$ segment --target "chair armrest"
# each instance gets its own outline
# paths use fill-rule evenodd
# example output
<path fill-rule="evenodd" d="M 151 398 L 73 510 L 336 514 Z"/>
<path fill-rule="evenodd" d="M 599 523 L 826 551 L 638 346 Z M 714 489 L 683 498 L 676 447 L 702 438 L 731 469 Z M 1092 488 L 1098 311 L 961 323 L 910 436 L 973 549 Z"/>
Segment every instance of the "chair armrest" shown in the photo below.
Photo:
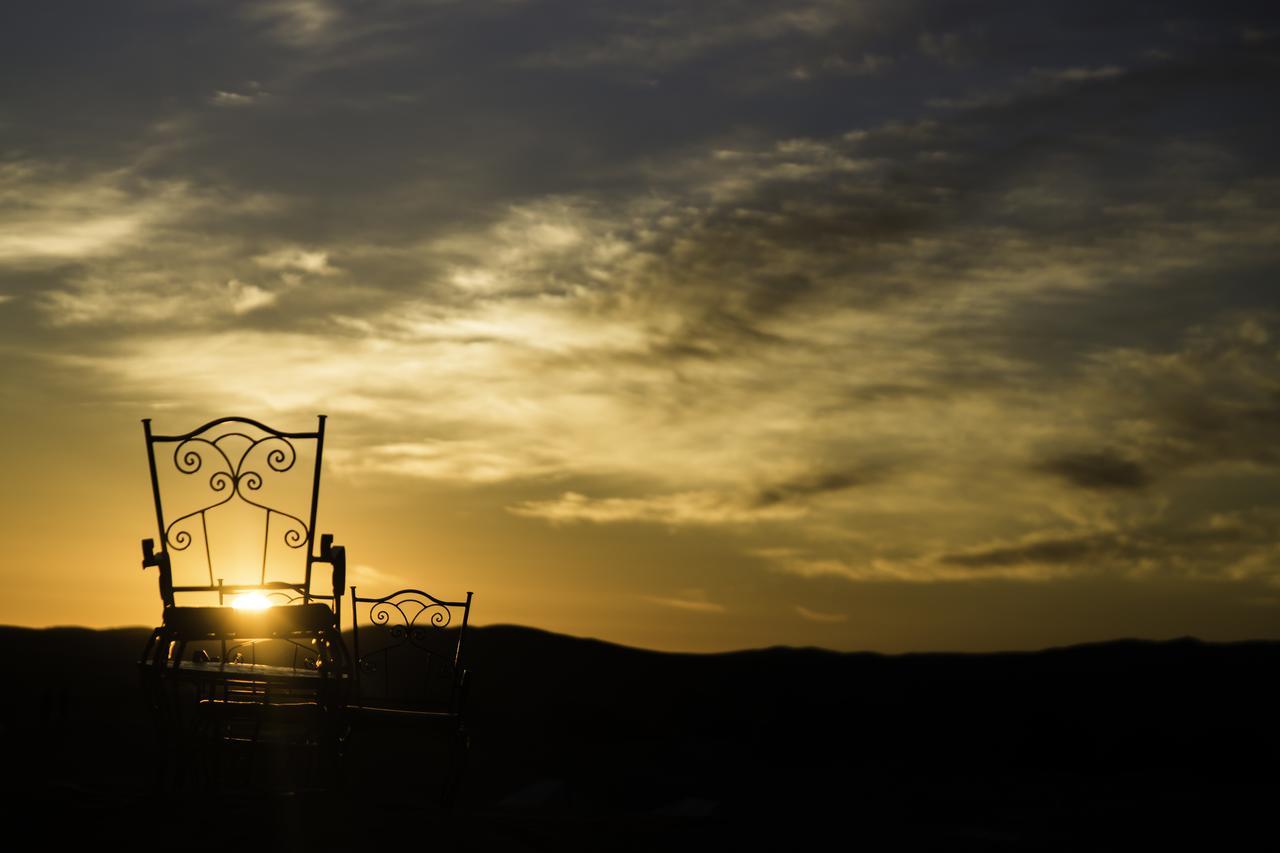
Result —
<path fill-rule="evenodd" d="M 163 607 L 171 607 L 174 603 L 174 593 L 172 581 L 171 565 L 168 553 L 162 549 L 158 554 L 155 550 L 155 543 L 153 539 L 147 538 L 142 540 L 141 545 L 143 554 L 142 567 L 144 571 L 150 567 L 157 567 L 159 571 L 159 584 Z"/>
<path fill-rule="evenodd" d="M 332 582 L 335 601 L 340 599 L 346 585 L 346 557 L 345 546 L 334 546 L 332 556 L 331 564 L 333 568 Z"/>
<path fill-rule="evenodd" d="M 346 557 L 345 546 L 333 545 L 333 534 L 322 534 L 320 538 L 319 561 L 329 563 L 332 567 L 332 577 L 333 597 L 335 602 L 339 601 L 346 587 Z"/>

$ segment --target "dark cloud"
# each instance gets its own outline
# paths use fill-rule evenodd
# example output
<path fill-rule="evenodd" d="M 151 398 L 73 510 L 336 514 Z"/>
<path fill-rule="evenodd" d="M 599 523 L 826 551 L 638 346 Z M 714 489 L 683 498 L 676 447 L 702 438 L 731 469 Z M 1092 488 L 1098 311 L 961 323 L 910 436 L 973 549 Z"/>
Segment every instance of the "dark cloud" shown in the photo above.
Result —
<path fill-rule="evenodd" d="M 1072 452 L 1053 456 L 1036 465 L 1038 469 L 1062 479 L 1075 486 L 1099 491 L 1140 489 L 1148 485 L 1152 479 L 1147 471 L 1138 463 L 1110 451 Z"/>
<path fill-rule="evenodd" d="M 1265 552 L 1270 539 L 1265 527 L 1270 512 L 1254 513 L 1252 518 L 1224 517 L 1175 525 L 1164 524 L 1136 526 L 1130 529 L 1039 538 L 1021 543 L 945 554 L 938 559 L 941 564 L 976 570 L 996 569 L 1032 565 L 1074 567 L 1087 572 L 1131 572 L 1155 569 L 1167 571 L 1180 567 L 1216 573 L 1226 569 L 1225 565 L 1206 567 L 1204 558 L 1209 555 L 1218 561 L 1233 562 L 1248 554 Z"/>
<path fill-rule="evenodd" d="M 1132 556 L 1135 552 L 1135 547 L 1117 535 L 1087 535 L 1078 537 L 1049 538 L 1026 544 L 944 555 L 940 560 L 944 564 L 976 569 L 1015 566 L 1027 564 L 1078 564 L 1090 558 L 1097 558 L 1104 555 L 1110 557 L 1122 552 Z"/>
<path fill-rule="evenodd" d="M 813 472 L 766 486 L 759 490 L 752 502 L 754 506 L 763 507 L 820 496 L 876 482 L 886 475 L 884 468 L 868 467 L 858 469 L 822 471 Z"/>

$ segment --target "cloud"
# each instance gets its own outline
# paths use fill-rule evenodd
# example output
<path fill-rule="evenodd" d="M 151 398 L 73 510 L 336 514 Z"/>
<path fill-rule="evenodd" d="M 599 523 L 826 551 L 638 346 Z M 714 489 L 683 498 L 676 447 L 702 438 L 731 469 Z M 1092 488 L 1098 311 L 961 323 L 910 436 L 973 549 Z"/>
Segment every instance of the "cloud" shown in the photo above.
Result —
<path fill-rule="evenodd" d="M 1029 582 L 1041 582 L 1068 577 L 1080 572 L 1074 565 L 1060 565 L 1051 560 L 1013 558 L 1003 559 L 1001 554 L 990 560 L 980 557 L 972 561 L 947 559 L 946 555 L 928 554 L 912 557 L 866 557 L 854 559 L 818 555 L 801 549 L 785 548 L 760 548 L 752 553 L 770 562 L 774 571 L 809 580 L 831 578 L 857 583 L 966 583 L 995 580 Z"/>
<path fill-rule="evenodd" d="M 843 560 L 832 557 L 816 557 L 800 549 L 780 547 L 754 549 L 753 555 L 771 562 L 777 571 L 809 579 L 825 577 L 834 577 L 854 581 L 882 579 L 884 575 L 874 566 L 853 566 Z"/>
<path fill-rule="evenodd" d="M 1109 530 L 1080 531 L 1058 534 L 1039 531 L 1017 541 L 935 555 L 937 564 L 983 573 L 1011 571 L 1033 573 L 1040 571 L 1043 576 L 1117 574 L 1134 579 L 1150 574 L 1206 576 L 1226 579 L 1243 571 L 1251 576 L 1277 574 L 1274 562 L 1266 569 L 1261 565 L 1275 549 L 1267 526 L 1277 513 L 1271 508 L 1189 519 L 1154 520 Z"/>
<path fill-rule="evenodd" d="M 1280 413 L 1280 377 L 1276 370 L 1275 315 L 1271 312 L 1256 312 L 1246 317 L 1227 315 L 1212 323 L 1191 326 L 1177 348 L 1159 353 L 1121 348 L 1098 354 L 1088 371 L 1087 396 L 1110 400 L 1112 419 L 1132 427 L 1119 434 L 1128 443 L 1128 458 L 1146 457 L 1148 469 L 1167 471 L 1195 471 L 1219 465 L 1248 465 L 1274 468 L 1280 460 L 1268 437 Z M 1125 459 L 1085 454 L 1081 458 L 1068 457 L 1077 475 L 1088 477 L 1088 462 L 1098 480 L 1142 478 L 1125 467 Z"/>
<path fill-rule="evenodd" d="M 256 98 L 252 95 L 244 94 L 219 90 L 210 99 L 215 106 L 230 107 L 235 107 L 246 106 L 252 103 Z"/>
<path fill-rule="evenodd" d="M 246 284 L 235 279 L 231 279 L 226 283 L 232 302 L 232 311 L 237 315 L 246 313 L 272 304 L 277 300 L 277 295 L 251 284 Z"/>
<path fill-rule="evenodd" d="M 645 601 L 665 607 L 692 612 L 721 614 L 726 612 L 726 608 L 722 605 L 707 599 L 704 591 L 695 589 L 685 590 L 680 597 L 642 596 Z"/>
<path fill-rule="evenodd" d="M 680 527 L 790 525 L 814 550 L 779 561 L 794 576 L 913 580 L 1060 576 L 1067 561 L 978 560 L 981 543 L 1012 524 L 1034 532 L 1063 517 L 1094 525 L 1147 508 L 1076 499 L 1026 476 L 1026 467 L 1120 501 L 1175 469 L 1213 463 L 1216 450 L 1268 452 L 1261 436 L 1275 371 L 1266 316 L 1185 333 L 1161 349 L 1074 338 L 1035 324 L 1105 309 L 1119 287 L 1168 288 L 1168 277 L 1203 263 L 1181 223 L 1140 218 L 1122 237 L 1099 234 L 1085 221 L 1045 237 L 1035 215 L 1071 197 L 1028 189 L 980 191 L 969 222 L 946 209 L 956 202 L 923 187 L 958 181 L 978 166 L 953 129 L 937 122 L 883 127 L 821 140 L 794 138 L 753 148 L 718 149 L 680 161 L 677 182 L 638 198 L 559 196 L 504 207 L 486 226 L 415 244 L 441 278 L 431 294 L 353 308 L 312 328 L 223 331 L 197 328 L 180 337 L 132 339 L 103 347 L 90 363 L 127 387 L 243 405 L 329 409 L 361 420 L 352 432 L 370 451 L 334 449 L 333 461 L 351 473 L 487 483 L 542 480 L 548 493 L 508 504 L 512 514 L 554 522 L 643 523 Z M 1246 254 L 1264 245 L 1267 187 L 1240 185 L 1229 208 L 1191 215 L 1197 240 L 1225 243 Z M 248 255 L 251 270 L 313 275 L 309 297 L 348 288 L 328 257 L 376 257 L 367 247 L 308 249 L 280 243 Z M 923 515 L 949 542 L 918 544 L 913 555 L 824 554 L 823 538 L 855 524 L 905 538 Z M 1127 269 L 1125 258 L 1152 243 L 1161 251 L 1144 270 Z M 597 478 L 591 489 L 563 485 L 576 477 Z M 915 155 L 939 150 L 955 151 L 956 161 Z M 1060 180 L 1051 169 L 1034 177 L 1051 188 Z M 882 463 L 827 461 L 894 459 L 891 479 Z M 1099 335 L 1100 324 L 1075 320 L 1072 326 Z M 955 483 L 968 483 L 970 501 L 957 500 Z M 271 311 L 293 298 L 282 290 Z M 599 477 L 619 485 L 601 493 Z"/>
<path fill-rule="evenodd" d="M 1093 452 L 1074 452 L 1057 455 L 1043 461 L 1037 467 L 1041 470 L 1082 488 L 1098 490 L 1123 489 L 1139 489 L 1149 484 L 1150 477 L 1139 464 L 1106 450 Z"/>
<path fill-rule="evenodd" d="M 804 508 L 781 505 L 751 505 L 736 498 L 709 491 L 697 491 L 638 498 L 623 498 L 615 497 L 595 499 L 573 492 L 566 492 L 556 499 L 527 501 L 508 507 L 509 511 L 520 516 L 544 519 L 556 523 L 576 522 L 609 523 L 634 522 L 673 525 L 735 525 L 796 519 L 805 513 Z"/>
<path fill-rule="evenodd" d="M 597 40 L 590 41 L 577 34 L 565 43 L 537 52 L 527 63 L 533 67 L 548 66 L 566 68 L 609 66 L 655 71 L 677 67 L 716 52 L 726 52 L 743 45 L 759 45 L 796 39 L 808 42 L 822 40 L 871 16 L 866 9 L 826 0 L 809 0 L 780 9 L 769 4 L 745 4 L 728 13 L 718 3 L 695 7 L 652 4 L 650 10 L 600 16 L 597 20 L 604 30 L 591 33 Z"/>
<path fill-rule="evenodd" d="M 199 289 L 200 297 L 164 287 L 169 283 L 153 280 L 157 287 L 153 290 L 141 288 L 137 280 L 124 287 L 115 279 L 86 276 L 64 289 L 52 290 L 40 296 L 39 305 L 53 327 L 69 327 L 98 324 L 108 321 L 118 324 L 133 323 L 144 325 L 178 319 L 188 315 L 195 302 L 203 303 L 212 290 L 203 287 Z M 215 299 L 220 307 L 226 306 L 225 290 Z"/>
<path fill-rule="evenodd" d="M 836 470 L 809 472 L 762 488 L 753 499 L 756 505 L 763 507 L 842 491 L 874 481 L 882 476 L 882 472 L 873 468 L 868 468 L 861 470 Z"/>
<path fill-rule="evenodd" d="M 296 247 L 285 247 L 253 258 L 256 263 L 263 268 L 284 272 L 297 272 L 324 276 L 336 274 L 337 270 L 330 265 L 328 253 L 321 251 L 309 251 Z"/>
<path fill-rule="evenodd" d="M 271 97 L 270 93 L 263 89 L 260 83 L 256 81 L 249 81 L 245 87 L 245 91 L 233 91 L 218 89 L 210 98 L 210 103 L 216 107 L 235 108 L 248 107 L 261 102 Z"/>
<path fill-rule="evenodd" d="M 394 574 L 366 564 L 354 564 L 348 568 L 348 581 L 356 586 L 363 585 L 376 588 L 379 594 L 384 594 L 395 588 L 407 585 L 407 579 L 401 575 Z"/>
<path fill-rule="evenodd" d="M 1242 41 L 1251 44 L 1268 42 L 1280 37 L 1280 30 L 1274 29 L 1265 29 L 1247 26 L 1241 29 L 1240 34 Z"/>
<path fill-rule="evenodd" d="M 1133 577 L 1152 572 L 1204 574 L 1221 577 L 1230 576 L 1232 566 L 1255 564 L 1258 556 L 1275 550 L 1265 527 L 1275 515 L 1274 509 L 1253 509 L 1240 514 L 1215 514 L 1206 519 L 1149 522 L 1114 530 L 1088 531 L 1065 534 L 1037 533 L 1016 542 L 939 555 L 939 563 L 981 571 L 1020 567 L 1041 567 L 1050 572 L 1056 567 L 1078 573 L 1118 572 Z M 1273 564 L 1268 573 L 1276 572 Z"/>
<path fill-rule="evenodd" d="M 842 623 L 848 621 L 848 615 L 844 613 L 834 613 L 812 610 L 801 605 L 796 605 L 794 609 L 801 618 L 812 622 L 832 624 Z"/>
<path fill-rule="evenodd" d="M 1087 82 L 1117 77 L 1125 73 L 1125 68 L 1115 65 L 1109 65 L 1095 68 L 1081 67 L 1058 69 L 1035 69 L 1033 73 L 1051 80 L 1070 83 Z"/>
<path fill-rule="evenodd" d="M 76 176 L 65 174 L 52 167 L 31 161 L 0 163 L 0 262 L 25 264 L 57 262 L 120 252 L 139 243 L 152 227 L 186 213 L 191 205 L 185 186 L 178 182 L 137 181 L 121 171 Z"/>
<path fill-rule="evenodd" d="M 553 453 L 534 446 L 519 448 L 503 448 L 479 439 L 429 440 L 377 445 L 357 449 L 337 448 L 332 456 L 332 464 L 344 474 L 365 475 L 382 475 L 480 483 L 504 482 L 526 478 L 551 477 L 564 474 L 563 461 Z"/>
<path fill-rule="evenodd" d="M 1188 508 L 1129 519 L 1108 518 L 1100 522 L 1083 522 L 1068 530 L 1037 530 L 1016 537 L 952 549 L 919 549 L 913 556 L 861 553 L 848 546 L 834 553 L 830 543 L 825 554 L 810 548 L 775 546 L 753 549 L 752 555 L 766 561 L 775 571 L 807 579 L 834 578 L 852 582 L 965 583 L 996 580 L 1028 582 L 1045 582 L 1074 578 L 1123 578 L 1133 581 L 1154 576 L 1207 579 L 1280 579 L 1280 565 L 1275 562 L 1274 522 L 1280 518 L 1280 507 L 1274 505 L 1206 515 Z"/>
<path fill-rule="evenodd" d="M 294 47 L 307 47 L 326 43 L 331 37 L 342 16 L 340 6 L 329 0 L 264 0 L 246 6 L 244 12 L 248 19 L 266 24 L 272 36 L 286 45 Z"/>
<path fill-rule="evenodd" d="M 1042 537 L 1016 545 L 987 548 L 943 555 L 940 561 L 947 565 L 976 569 L 987 569 L 1029 565 L 1052 566 L 1062 564 L 1078 564 L 1090 559 L 1122 553 L 1127 557 L 1137 556 L 1137 546 L 1121 535 L 1107 533 L 1051 538 Z"/>
<path fill-rule="evenodd" d="M 983 34 L 980 27 L 974 27 L 968 31 L 938 32 L 926 31 L 921 33 L 917 40 L 918 50 L 924 55 L 954 67 L 965 67 L 975 63 L 982 48 Z"/>
<path fill-rule="evenodd" d="M 859 57 L 850 59 L 838 54 L 832 54 L 815 63 L 798 65 L 792 69 L 789 76 L 798 80 L 809 80 L 828 75 L 870 76 L 883 72 L 894 63 L 890 56 L 865 53 Z"/>

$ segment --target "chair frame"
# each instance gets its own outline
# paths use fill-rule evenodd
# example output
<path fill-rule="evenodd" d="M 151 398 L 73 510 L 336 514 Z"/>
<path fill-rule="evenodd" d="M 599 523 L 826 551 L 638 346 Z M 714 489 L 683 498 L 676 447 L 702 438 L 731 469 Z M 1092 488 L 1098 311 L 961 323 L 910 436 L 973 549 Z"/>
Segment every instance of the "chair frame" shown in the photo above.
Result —
<path fill-rule="evenodd" d="M 232 416 L 215 419 L 183 434 L 162 435 L 152 432 L 151 419 L 142 419 L 160 544 L 158 553 L 152 539 L 143 539 L 143 567 L 158 567 L 161 599 L 165 608 L 176 606 L 176 593 L 218 592 L 220 604 L 226 594 L 257 590 L 294 590 L 307 604 L 313 599 L 328 600 L 340 620 L 340 600 L 346 580 L 337 576 L 332 534 L 321 535 L 319 552 L 314 546 L 326 417 L 320 414 L 315 432 L 289 432 L 277 430 L 250 418 Z M 231 501 L 234 497 L 265 512 L 263 555 L 259 584 L 225 585 L 214 576 L 213 558 L 208 545 L 206 512 Z M 263 472 L 244 467 L 255 447 L 271 443 L 264 460 L 270 472 L 284 473 L 292 469 L 297 457 L 294 440 L 314 441 L 316 447 L 308 517 L 305 521 L 285 511 L 254 501 L 246 492 L 256 491 L 263 485 Z M 182 474 L 196 475 L 205 461 L 192 445 L 198 443 L 214 449 L 226 464 L 226 468 L 209 474 L 210 491 L 226 493 L 224 497 L 166 523 L 156 459 L 156 445 L 175 444 L 173 456 L 176 469 Z M 289 548 L 306 548 L 305 577 L 301 585 L 266 581 L 267 560 L 273 514 L 283 517 L 297 524 L 286 529 L 282 539 Z M 180 524 L 198 516 L 203 534 L 209 585 L 173 585 L 171 551 L 185 551 L 192 543 L 193 536 Z M 313 565 L 318 562 L 334 565 L 335 576 L 331 595 L 312 591 Z M 248 425 L 266 434 L 256 439 L 242 432 L 226 432 L 211 440 L 201 436 L 217 427 L 227 423 Z M 251 442 L 234 464 L 218 443 L 232 436 Z"/>
<path fill-rule="evenodd" d="M 150 539 L 142 540 L 143 568 L 157 567 L 164 621 L 149 637 L 139 661 L 144 687 L 149 688 L 159 734 L 170 748 L 198 740 L 201 715 L 192 712 L 206 707 L 221 714 L 237 706 L 257 708 L 258 718 L 269 708 L 305 705 L 332 719 L 340 712 L 350 686 L 349 661 L 341 634 L 341 598 L 345 587 L 346 549 L 333 544 L 332 534 L 315 535 L 326 416 L 319 415 L 315 431 L 293 432 L 277 430 L 247 417 L 222 417 L 182 434 L 154 434 L 150 418 L 143 421 L 160 548 Z M 236 499 L 265 512 L 262 565 L 258 584 L 227 584 L 215 577 L 206 512 Z M 314 441 L 315 454 L 307 519 L 255 499 L 267 476 L 291 471 L 299 457 L 294 441 Z M 178 473 L 191 476 L 207 471 L 211 502 L 166 523 L 157 462 L 157 446 L 173 445 L 173 461 Z M 272 532 L 281 533 L 277 517 L 283 520 L 282 544 L 292 549 L 305 549 L 305 575 L 301 584 L 266 580 Z M 209 584 L 174 585 L 171 551 L 184 551 L 193 544 L 195 530 L 202 533 Z M 293 645 L 292 668 L 258 664 L 256 640 L 279 640 Z M 257 613 L 222 607 L 227 595 L 256 591 L 285 605 Z M 189 643 L 220 642 L 222 654 L 215 660 L 182 661 Z M 313 591 L 313 564 L 326 563 L 332 567 L 332 593 Z M 177 596 L 184 593 L 216 593 L 219 606 L 179 606 Z M 232 437 L 247 444 L 236 458 L 219 444 Z M 242 648 L 249 650 L 249 662 L 230 656 Z M 261 725 L 254 720 L 254 744 Z M 210 433 L 230 423 L 231 429 Z M 262 435 L 248 435 L 250 427 Z"/>
<path fill-rule="evenodd" d="M 451 726 L 451 766 L 442 793 L 442 802 L 446 808 L 453 808 L 470 747 L 470 734 L 465 723 L 465 705 L 470 681 L 468 669 L 464 665 L 464 650 L 474 593 L 467 591 L 465 599 L 452 601 L 438 598 L 420 589 L 407 588 L 382 596 L 360 596 L 355 585 L 350 588 L 351 616 L 351 663 L 353 695 L 348 705 L 348 741 L 362 720 L 373 718 L 399 725 L 410 725 L 442 722 Z M 368 695 L 366 673 L 374 659 L 379 656 L 383 658 L 384 679 L 389 679 L 388 653 L 394 649 L 410 645 L 429 658 L 423 680 L 430 680 L 432 660 L 442 655 L 420 643 L 429 631 L 450 629 L 455 611 L 462 611 L 451 659 L 446 662 L 452 669 L 447 704 L 442 708 L 409 708 L 390 699 L 388 686 L 381 702 Z M 369 604 L 369 622 L 389 628 L 390 636 L 398 642 L 361 654 L 359 606 Z M 410 615 L 404 604 L 419 604 L 419 609 Z M 420 622 L 425 615 L 427 624 Z"/>

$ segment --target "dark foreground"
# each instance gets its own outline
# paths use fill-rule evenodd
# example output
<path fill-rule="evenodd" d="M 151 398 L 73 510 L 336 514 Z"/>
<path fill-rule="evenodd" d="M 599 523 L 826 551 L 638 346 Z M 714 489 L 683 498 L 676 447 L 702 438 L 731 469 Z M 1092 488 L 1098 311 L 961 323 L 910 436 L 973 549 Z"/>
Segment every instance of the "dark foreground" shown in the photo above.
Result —
<path fill-rule="evenodd" d="M 1118 642 L 1024 654 L 883 656 L 784 648 L 716 655 L 662 654 L 497 625 L 468 636 L 474 681 L 468 712 L 475 738 L 461 804 L 451 816 L 437 805 L 438 767 L 430 743 L 413 743 L 354 768 L 345 790 L 327 791 L 292 784 L 288 767 L 268 767 L 245 784 L 214 791 L 158 789 L 151 775 L 153 749 L 133 663 L 146 631 L 0 628 L 0 657 L 4 670 L 0 723 L 6 757 L 0 808 L 10 838 L 29 827 L 45 843 L 225 849 L 650 850 L 853 848 L 1132 850 L 1187 842 L 1213 849 L 1275 849 L 1280 788 L 1280 643 Z"/>

